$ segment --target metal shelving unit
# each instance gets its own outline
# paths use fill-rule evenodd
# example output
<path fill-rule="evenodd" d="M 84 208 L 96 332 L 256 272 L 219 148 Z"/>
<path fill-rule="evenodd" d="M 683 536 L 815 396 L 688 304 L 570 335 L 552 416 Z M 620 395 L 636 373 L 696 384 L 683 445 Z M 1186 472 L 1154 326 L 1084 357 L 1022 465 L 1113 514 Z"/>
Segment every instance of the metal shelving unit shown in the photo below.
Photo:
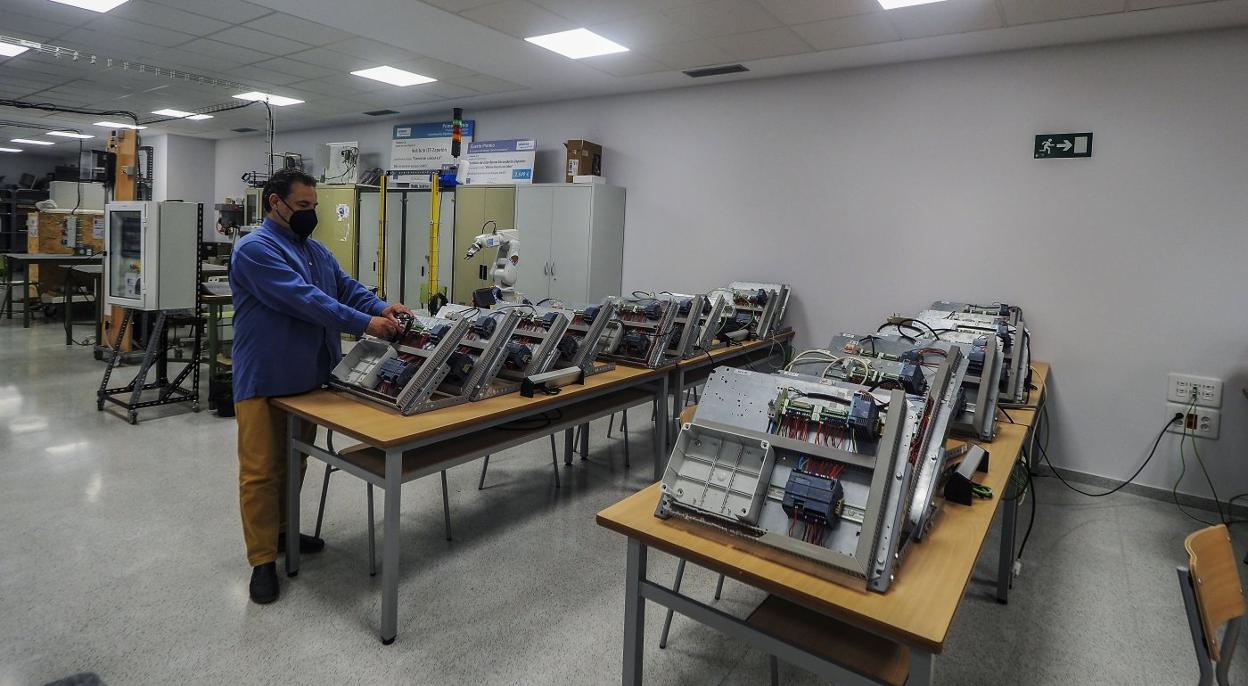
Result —
<path fill-rule="evenodd" d="M 0 253 L 9 252 L 26 252 L 26 214 L 34 210 L 34 203 L 48 198 L 48 191 L 31 189 L 0 189 Z"/>

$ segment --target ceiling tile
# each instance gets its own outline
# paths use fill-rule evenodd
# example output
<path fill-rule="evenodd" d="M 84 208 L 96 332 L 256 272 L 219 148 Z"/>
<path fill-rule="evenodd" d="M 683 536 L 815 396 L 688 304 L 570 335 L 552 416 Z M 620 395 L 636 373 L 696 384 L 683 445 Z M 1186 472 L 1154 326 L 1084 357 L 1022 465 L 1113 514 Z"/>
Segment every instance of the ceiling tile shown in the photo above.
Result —
<path fill-rule="evenodd" d="M 178 47 L 178 50 L 191 52 L 236 64 L 247 64 L 271 59 L 272 55 L 234 45 L 228 44 L 205 38 L 196 40 Z"/>
<path fill-rule="evenodd" d="M 619 77 L 628 77 L 660 72 L 671 71 L 668 67 L 661 63 L 644 55 L 634 52 L 627 52 L 587 58 L 578 61 L 598 70 Z"/>
<path fill-rule="evenodd" d="M 1000 0 L 1007 25 L 1016 25 L 1120 12 L 1125 9 L 1126 0 Z"/>
<path fill-rule="evenodd" d="M 804 40 L 817 50 L 830 50 L 856 46 L 895 41 L 900 39 L 900 35 L 882 13 L 871 13 L 794 26 L 791 28 Z"/>
<path fill-rule="evenodd" d="M 697 37 L 690 28 L 683 23 L 665 15 L 654 13 L 616 21 L 591 25 L 591 30 L 631 49 L 640 49 L 652 46 L 687 41 Z"/>
<path fill-rule="evenodd" d="M 243 62 L 239 59 L 230 59 L 219 56 L 207 55 L 190 51 L 182 47 L 166 49 L 152 55 L 158 64 L 177 67 L 193 72 L 207 75 L 211 72 L 227 70 L 240 66 Z M 269 57 L 264 55 L 260 57 Z"/>
<path fill-rule="evenodd" d="M 347 40 L 329 45 L 325 47 L 331 50 L 375 63 L 387 63 L 414 59 L 421 56 L 410 51 L 385 43 L 361 37 L 356 37 Z M 296 59 L 302 58 L 291 56 Z"/>
<path fill-rule="evenodd" d="M 225 76 L 230 79 L 257 86 L 292 85 L 302 80 L 300 77 L 266 69 L 256 65 L 246 65 L 223 72 Z"/>
<path fill-rule="evenodd" d="M 349 39 L 354 35 L 339 29 L 283 13 L 278 12 L 244 24 L 248 28 L 318 46 Z"/>
<path fill-rule="evenodd" d="M 893 24 L 902 37 L 906 39 L 986 30 L 1003 27 L 1003 22 L 995 0 L 959 0 L 955 2 L 945 2 L 890 10 L 883 13 Z"/>
<path fill-rule="evenodd" d="M 58 38 L 57 43 L 88 53 L 95 53 L 103 57 L 132 61 L 150 61 L 151 55 L 164 51 L 161 47 L 138 40 L 121 40 L 117 35 L 85 28 L 78 28 Z"/>
<path fill-rule="evenodd" d="M 644 14 L 658 12 L 660 8 L 654 0 L 533 0 L 538 4 L 553 12 L 582 26 L 628 18 Z"/>
<path fill-rule="evenodd" d="M 304 50 L 311 47 L 307 44 L 244 27 L 236 26 L 211 35 L 211 39 L 274 55 L 283 55 Z"/>
<path fill-rule="evenodd" d="M 299 61 L 285 57 L 281 57 L 256 63 L 254 66 L 265 70 L 269 70 L 302 79 L 313 79 L 332 75 L 339 72 L 331 69 Z M 356 58 L 345 58 L 349 60 Z"/>
<path fill-rule="evenodd" d="M 127 39 L 140 41 L 165 47 L 171 47 L 183 44 L 195 38 L 191 34 L 136 22 L 118 17 L 104 16 L 88 24 L 84 28 L 109 34 Z"/>
<path fill-rule="evenodd" d="M 496 0 L 424 0 L 425 3 L 451 12 L 458 13 L 467 10 L 496 2 Z"/>
<path fill-rule="evenodd" d="M 324 48 L 313 48 L 313 49 L 290 54 L 284 58 L 330 70 L 333 74 L 340 74 L 372 66 L 377 66 L 378 60 L 373 60 L 352 56 Z"/>
<path fill-rule="evenodd" d="M 50 21 L 44 19 L 11 12 L 5 12 L 3 30 L 8 35 L 29 40 L 42 41 L 47 41 L 74 29 L 73 25 Z"/>
<path fill-rule="evenodd" d="M 204 36 L 228 27 L 227 23 L 146 0 L 130 0 L 108 13 L 113 16 L 198 36 Z"/>
<path fill-rule="evenodd" d="M 444 98 L 462 98 L 478 94 L 472 89 L 450 83 L 440 81 L 401 89 L 402 93 L 395 96 L 395 100 L 409 101 L 415 99 L 409 95 L 413 92 L 420 93 L 426 93 Z"/>
<path fill-rule="evenodd" d="M 474 71 L 470 69 L 428 57 L 423 57 L 396 63 L 389 65 L 436 79 L 443 80 L 450 80 L 475 75 Z"/>
<path fill-rule="evenodd" d="M 726 35 L 776 27 L 780 25 L 776 19 L 753 0 L 711 0 L 685 7 L 666 11 L 666 15 L 691 28 L 697 35 L 704 36 Z"/>
<path fill-rule="evenodd" d="M 645 54 L 672 69 L 681 70 L 696 67 L 726 63 L 733 59 L 729 54 L 706 38 L 685 42 L 647 48 Z"/>
<path fill-rule="evenodd" d="M 418 95 L 414 98 L 405 99 L 402 104 L 389 105 L 388 109 L 393 109 L 402 112 L 433 102 L 441 101 L 447 99 L 432 93 L 427 93 L 422 96 Z"/>
<path fill-rule="evenodd" d="M 510 35 L 521 38 L 545 34 L 578 28 L 576 24 L 553 13 L 527 0 L 506 0 L 479 7 L 460 13 L 463 17 Z"/>
<path fill-rule="evenodd" d="M 483 74 L 478 74 L 470 76 L 454 79 L 449 82 L 455 85 L 462 86 L 480 93 L 500 93 L 526 89 L 526 86 Z"/>
<path fill-rule="evenodd" d="M 726 36 L 716 37 L 710 40 L 734 60 L 745 61 L 810 52 L 812 48 L 789 28 L 776 28 Z"/>
<path fill-rule="evenodd" d="M 784 24 L 794 24 L 805 23 L 881 11 L 881 7 L 878 0 L 758 0 L 773 15 Z"/>
<path fill-rule="evenodd" d="M 244 23 L 268 14 L 273 10 L 240 0 L 151 0 L 158 3 L 209 17 L 226 20 L 235 23 Z"/>

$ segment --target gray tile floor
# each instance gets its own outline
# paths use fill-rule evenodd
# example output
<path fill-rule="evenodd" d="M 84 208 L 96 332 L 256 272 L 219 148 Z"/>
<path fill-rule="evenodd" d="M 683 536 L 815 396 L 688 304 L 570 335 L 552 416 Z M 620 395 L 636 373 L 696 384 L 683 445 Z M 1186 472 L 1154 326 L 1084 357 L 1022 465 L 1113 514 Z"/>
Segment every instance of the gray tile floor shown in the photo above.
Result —
<path fill-rule="evenodd" d="M 266 608 L 250 604 L 237 508 L 234 422 L 184 409 L 146 413 L 137 428 L 93 405 L 102 366 L 83 348 L 65 349 L 60 328 L 43 323 L 26 332 L 15 319 L 0 324 L 0 686 L 38 684 L 79 671 L 96 671 L 110 684 L 205 683 L 618 684 L 621 653 L 624 540 L 594 524 L 594 512 L 647 485 L 650 429 L 643 410 L 633 410 L 633 467 L 625 470 L 621 440 L 605 438 L 605 423 L 594 424 L 590 459 L 563 470 L 563 489 L 555 490 L 547 442 L 538 442 L 494 456 L 485 491 L 476 490 L 479 462 L 450 472 L 455 541 L 444 541 L 438 480 L 425 479 L 404 492 L 399 641 L 387 648 L 377 641 L 380 580 L 367 575 L 365 487 L 349 476 L 334 475 L 325 522 L 328 551 L 305 559 L 301 576 L 283 584 L 281 601 Z M 1196 672 L 1173 569 L 1183 561 L 1181 538 L 1196 526 L 1171 505 L 1126 494 L 1095 501 L 1071 493 L 1050 479 L 1040 479 L 1037 523 L 1010 606 L 1000 606 L 992 599 L 996 532 L 987 545 L 936 672 L 938 684 L 1193 684 Z M 652 605 L 648 618 L 647 684 L 766 684 L 766 657 L 677 616 L 668 650 L 656 646 L 662 614 Z M 760 593 L 729 580 L 720 607 L 743 616 L 760 600 Z M 715 575 L 691 566 L 685 589 L 709 600 Z M 305 487 L 304 512 L 314 512 L 322 471 L 314 462 Z M 655 552 L 650 574 L 670 580 L 675 561 Z M 786 667 L 783 684 L 815 684 L 810 674 Z M 1247 657 L 1234 672 L 1238 683 L 1248 681 Z M 1241 553 L 1248 545 L 1248 533 L 1234 532 Z"/>

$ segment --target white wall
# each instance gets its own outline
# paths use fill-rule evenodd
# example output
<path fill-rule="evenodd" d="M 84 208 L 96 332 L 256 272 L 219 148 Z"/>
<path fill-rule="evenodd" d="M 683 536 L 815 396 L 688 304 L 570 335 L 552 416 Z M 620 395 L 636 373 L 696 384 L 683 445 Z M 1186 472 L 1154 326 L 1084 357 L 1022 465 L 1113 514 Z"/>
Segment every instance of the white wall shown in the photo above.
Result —
<path fill-rule="evenodd" d="M 204 241 L 211 241 L 219 238 L 214 229 L 216 218 L 214 204 L 222 202 L 215 193 L 215 161 L 216 141 L 169 134 L 143 137 L 142 144 L 153 146 L 153 201 L 175 200 L 204 203 Z"/>
<path fill-rule="evenodd" d="M 825 343 L 835 332 L 872 330 L 886 314 L 918 310 L 934 299 L 1002 300 L 1023 305 L 1035 335 L 1034 356 L 1052 362 L 1053 457 L 1060 466 L 1123 479 L 1139 464 L 1165 419 L 1166 372 L 1192 372 L 1227 379 L 1221 440 L 1201 446 L 1222 498 L 1248 489 L 1248 439 L 1241 388 L 1248 384 L 1248 321 L 1241 307 L 1248 242 L 1248 31 L 1236 30 L 944 60 L 672 91 L 467 113 L 477 121 L 479 139 L 535 136 L 542 148 L 538 180 L 558 179 L 562 140 L 580 136 L 605 144 L 604 171 L 610 181 L 629 188 L 624 287 L 630 289 L 702 290 L 736 279 L 788 281 L 797 293 L 789 314 L 802 346 Z M 279 135 L 276 147 L 309 153 L 316 142 L 359 139 L 365 153 L 387 149 L 390 121 L 365 126 Z M 259 138 L 218 142 L 216 195 L 237 193 L 239 173 L 264 164 Z M 1033 133 L 1095 131 L 1095 156 L 1089 160 L 1036 161 L 1031 158 Z M 1160 453 L 1139 481 L 1168 489 L 1178 473 L 1177 441 L 1163 441 Z M 1180 491 L 1208 494 L 1193 468 Z"/>

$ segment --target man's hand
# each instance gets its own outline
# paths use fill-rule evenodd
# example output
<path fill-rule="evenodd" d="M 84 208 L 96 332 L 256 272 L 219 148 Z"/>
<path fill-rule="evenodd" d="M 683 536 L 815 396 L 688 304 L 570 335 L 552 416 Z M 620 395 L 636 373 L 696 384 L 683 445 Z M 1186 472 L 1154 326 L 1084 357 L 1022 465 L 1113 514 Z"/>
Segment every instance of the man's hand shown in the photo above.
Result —
<path fill-rule="evenodd" d="M 405 305 L 399 303 L 395 303 L 387 306 L 383 311 L 380 316 L 385 318 L 393 322 L 398 325 L 396 314 L 404 314 L 409 316 L 413 315 L 412 311 Z"/>
<path fill-rule="evenodd" d="M 387 318 L 383 316 L 372 316 L 365 332 L 366 333 L 382 339 L 391 339 L 400 332 L 400 328 L 397 322 L 392 318 Z"/>

